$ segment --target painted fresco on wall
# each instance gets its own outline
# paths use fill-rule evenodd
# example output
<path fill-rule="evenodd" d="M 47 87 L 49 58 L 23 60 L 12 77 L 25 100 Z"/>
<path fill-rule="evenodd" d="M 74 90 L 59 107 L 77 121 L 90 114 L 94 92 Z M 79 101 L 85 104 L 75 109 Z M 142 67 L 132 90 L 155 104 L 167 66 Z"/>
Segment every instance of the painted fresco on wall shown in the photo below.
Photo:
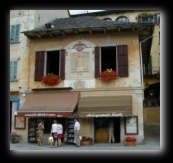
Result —
<path fill-rule="evenodd" d="M 89 52 L 86 51 L 82 52 L 76 51 L 78 52 L 72 52 L 70 56 L 70 62 L 71 72 L 85 72 L 89 71 Z"/>
<path fill-rule="evenodd" d="M 73 42 L 66 46 L 66 63 L 65 67 L 66 73 L 66 83 L 67 81 L 68 80 L 82 80 L 93 79 L 94 77 L 94 55 L 93 55 L 95 44 L 94 46 L 91 42 L 85 41 L 80 41 L 82 40 Z M 76 86 L 82 88 L 80 87 L 84 87 L 84 85 L 80 83 L 77 83 Z"/>

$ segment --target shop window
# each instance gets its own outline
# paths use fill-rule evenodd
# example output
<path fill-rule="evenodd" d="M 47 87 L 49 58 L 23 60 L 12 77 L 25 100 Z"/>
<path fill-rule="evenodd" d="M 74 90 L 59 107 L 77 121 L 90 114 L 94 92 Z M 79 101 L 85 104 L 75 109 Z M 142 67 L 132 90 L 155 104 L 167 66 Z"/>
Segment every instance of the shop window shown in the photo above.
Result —
<path fill-rule="evenodd" d="M 63 81 L 65 77 L 65 50 L 57 50 L 55 51 L 42 51 L 36 52 L 35 65 L 35 81 L 41 81 L 43 75 L 47 75 L 49 73 L 53 73 L 59 76 Z"/>
<path fill-rule="evenodd" d="M 96 47 L 95 50 L 95 78 L 101 77 L 100 76 L 100 72 L 105 70 L 110 69 L 114 70 L 118 72 L 118 76 L 121 77 L 127 77 L 128 75 L 128 50 L 127 45 L 121 45 L 117 46 L 101 47 Z"/>

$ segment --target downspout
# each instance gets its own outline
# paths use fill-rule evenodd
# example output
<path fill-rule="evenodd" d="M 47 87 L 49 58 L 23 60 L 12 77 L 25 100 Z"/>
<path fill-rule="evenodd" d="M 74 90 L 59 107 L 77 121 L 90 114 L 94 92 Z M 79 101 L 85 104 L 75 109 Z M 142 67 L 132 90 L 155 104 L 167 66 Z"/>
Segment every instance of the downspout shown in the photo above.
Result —
<path fill-rule="evenodd" d="M 140 42 L 140 59 L 141 73 L 141 87 L 144 88 L 144 85 L 143 82 L 144 84 L 143 79 L 143 71 L 142 58 L 142 51 L 141 44 L 152 37 L 153 37 L 153 35 Z"/>

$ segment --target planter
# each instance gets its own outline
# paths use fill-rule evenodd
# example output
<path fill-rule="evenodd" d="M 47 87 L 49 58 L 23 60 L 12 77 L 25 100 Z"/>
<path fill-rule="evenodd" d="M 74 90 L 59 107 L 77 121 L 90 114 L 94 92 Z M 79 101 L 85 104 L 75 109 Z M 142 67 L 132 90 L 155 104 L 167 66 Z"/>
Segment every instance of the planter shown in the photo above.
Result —
<path fill-rule="evenodd" d="M 80 145 L 85 146 L 87 146 L 91 145 L 91 141 L 82 141 L 81 140 Z"/>
<path fill-rule="evenodd" d="M 19 141 L 20 137 L 18 136 L 12 136 L 11 138 L 11 142 L 14 143 L 19 143 Z"/>
<path fill-rule="evenodd" d="M 136 144 L 136 142 L 124 142 L 124 145 L 127 146 L 135 146 Z"/>

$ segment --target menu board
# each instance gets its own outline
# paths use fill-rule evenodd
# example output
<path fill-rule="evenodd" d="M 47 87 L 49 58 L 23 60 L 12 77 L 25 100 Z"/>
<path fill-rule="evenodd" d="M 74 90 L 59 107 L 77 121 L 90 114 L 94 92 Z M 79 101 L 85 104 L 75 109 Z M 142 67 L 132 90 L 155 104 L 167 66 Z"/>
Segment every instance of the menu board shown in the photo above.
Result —
<path fill-rule="evenodd" d="M 125 134 L 138 134 L 138 120 L 136 116 L 134 117 L 125 117 Z"/>

